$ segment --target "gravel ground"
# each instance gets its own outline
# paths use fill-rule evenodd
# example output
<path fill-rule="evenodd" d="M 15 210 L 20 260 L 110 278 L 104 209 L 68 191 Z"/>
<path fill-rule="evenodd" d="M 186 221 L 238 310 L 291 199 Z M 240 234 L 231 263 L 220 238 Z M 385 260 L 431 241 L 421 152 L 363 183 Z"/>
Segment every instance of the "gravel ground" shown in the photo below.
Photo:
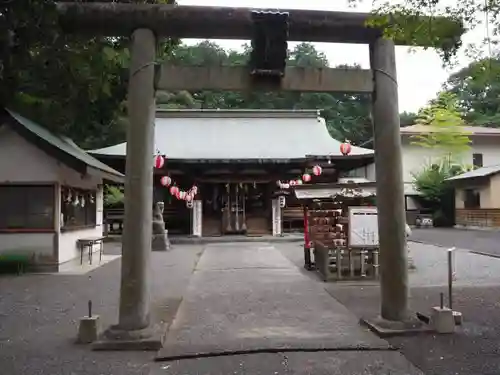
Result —
<path fill-rule="evenodd" d="M 454 293 L 454 309 L 463 313 L 464 325 L 454 335 L 423 335 L 411 337 L 400 337 L 388 339 L 390 343 L 399 348 L 406 358 L 427 375 L 500 375 L 500 259 L 474 254 L 464 250 L 458 250 L 456 262 L 457 278 Z M 442 292 L 446 293 L 446 248 L 426 244 L 410 243 L 410 253 L 418 269 L 410 272 L 410 306 L 413 311 L 428 313 L 431 307 L 439 304 L 439 296 Z M 359 317 L 372 317 L 379 314 L 380 292 L 377 282 L 348 282 L 344 283 L 322 283 L 326 291 Z M 297 246 L 281 246 L 280 250 L 299 267 L 303 267 L 303 258 L 302 249 Z M 302 270 L 320 282 L 315 273 Z"/>
<path fill-rule="evenodd" d="M 81 375 L 136 375 L 149 374 L 154 353 L 142 353 L 90 352 L 87 347 L 74 344 L 78 318 L 86 313 L 87 300 L 92 299 L 95 313 L 100 315 L 104 327 L 116 322 L 119 286 L 120 260 L 115 260 L 85 275 L 66 276 L 56 275 L 29 275 L 18 277 L 0 277 L 0 353 L 1 373 L 11 375 L 52 375 L 56 374 Z M 390 340 L 410 361 L 429 375 L 498 375 L 500 371 L 500 300 L 500 260 L 459 251 L 457 259 L 457 286 L 455 296 L 455 308 L 464 314 L 465 325 L 455 335 L 428 335 L 406 338 L 394 338 Z M 153 253 L 152 270 L 153 319 L 171 320 L 191 278 L 192 272 L 203 247 L 191 245 L 177 246 L 169 253 Z M 445 248 L 421 244 L 412 244 L 410 249 L 418 270 L 411 272 L 411 303 L 413 310 L 425 311 L 439 302 L 439 293 L 445 290 L 443 269 L 446 253 Z M 377 283 L 351 284 L 320 283 L 332 295 L 358 316 L 377 315 L 379 308 L 379 290 Z M 298 244 L 274 244 L 311 279 L 317 280 L 314 273 L 303 270 L 302 247 Z M 106 244 L 106 253 L 119 253 L 118 244 Z"/>
<path fill-rule="evenodd" d="M 120 259 L 102 266 L 86 275 L 67 276 L 57 275 L 32 275 L 0 277 L 0 362 L 2 366 L 0 373 L 8 375 L 52 375 L 56 374 L 101 375 L 140 375 L 149 373 L 149 366 L 155 353 L 141 353 L 93 352 L 87 347 L 74 344 L 79 316 L 86 315 L 88 299 L 92 299 L 95 313 L 100 315 L 104 328 L 116 322 L 119 290 Z M 195 246 L 176 246 L 171 252 L 152 254 L 152 295 L 153 305 L 152 316 L 155 321 L 159 320 L 168 321 L 172 319 L 202 248 Z M 106 244 L 106 253 L 115 254 L 120 252 L 119 244 Z"/>
<path fill-rule="evenodd" d="M 454 308 L 462 313 L 464 318 L 464 325 L 453 335 L 437 335 L 427 334 L 411 337 L 400 337 L 388 339 L 390 343 L 399 348 L 406 358 L 419 368 L 427 375 L 498 375 L 500 371 L 500 303 L 500 287 L 473 287 L 459 288 L 455 289 Z M 327 289 L 330 294 L 358 316 L 374 316 L 378 314 L 380 296 L 378 287 L 335 286 L 330 284 Z M 410 306 L 416 311 L 428 312 L 431 307 L 439 304 L 439 293 L 443 291 L 440 287 L 411 288 Z"/>

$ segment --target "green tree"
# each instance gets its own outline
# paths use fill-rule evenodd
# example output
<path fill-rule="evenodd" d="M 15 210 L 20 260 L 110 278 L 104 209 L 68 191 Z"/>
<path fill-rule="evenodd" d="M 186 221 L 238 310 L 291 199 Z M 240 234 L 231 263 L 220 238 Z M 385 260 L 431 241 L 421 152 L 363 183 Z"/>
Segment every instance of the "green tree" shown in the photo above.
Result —
<path fill-rule="evenodd" d="M 408 112 L 404 111 L 406 112 L 401 113 L 400 116 L 400 123 L 401 127 L 403 127 L 413 125 L 416 123 L 418 116 L 416 113 Z"/>
<path fill-rule="evenodd" d="M 440 160 L 427 164 L 419 171 L 412 174 L 414 187 L 420 194 L 419 198 L 423 206 L 432 211 L 435 224 L 439 226 L 452 224 L 450 218 L 447 217 L 445 208 L 449 202 L 454 200 L 454 189 L 447 179 L 467 171 L 467 168 L 453 162 L 446 158 L 441 158 Z"/>
<path fill-rule="evenodd" d="M 372 137 L 372 128 L 370 118 L 370 96 L 338 93 L 308 93 L 286 92 L 253 92 L 247 93 L 204 90 L 190 93 L 184 92 L 179 97 L 179 93 L 158 93 L 158 104 L 160 108 L 210 108 L 235 109 L 320 109 L 326 121 L 328 129 L 333 137 L 342 140 L 347 138 L 355 144 L 361 144 Z M 249 45 L 244 45 L 242 51 L 226 51 L 215 43 L 206 41 L 194 45 L 181 45 L 168 57 L 168 61 L 175 64 L 190 66 L 211 65 L 241 66 L 246 64 L 248 60 L 250 49 Z M 314 67 L 328 67 L 329 63 L 325 55 L 319 51 L 311 43 L 300 43 L 289 52 L 287 66 Z M 356 69 L 360 66 L 350 66 L 346 68 Z"/>
<path fill-rule="evenodd" d="M 414 186 L 420 194 L 420 198 L 424 206 L 432 210 L 435 222 L 439 225 L 445 225 L 450 224 L 450 218 L 446 217 L 446 207 L 451 207 L 449 203 L 454 200 L 454 191 L 452 186 L 448 183 L 447 179 L 463 172 L 469 168 L 462 163 L 461 157 L 464 152 L 470 149 L 470 139 L 468 134 L 463 128 L 464 123 L 458 110 L 458 101 L 454 94 L 447 92 L 442 92 L 424 108 L 418 114 L 417 124 L 421 126 L 421 134 L 412 136 L 412 144 L 433 150 L 432 155 L 422 169 L 412 174 Z"/>
<path fill-rule="evenodd" d="M 97 147 L 122 141 L 124 137 L 126 124 L 124 102 L 126 94 L 128 75 L 127 66 L 129 55 L 127 48 L 129 38 L 90 38 L 86 36 L 68 35 L 62 32 L 58 27 L 54 0 L 16 0 L 0 2 L 0 51 L 2 55 L 0 62 L 0 104 L 5 107 L 9 107 L 33 119 L 53 131 L 70 137 L 83 147 Z M 161 44 L 160 57 L 170 52 L 175 42 L 167 40 Z M 123 0 L 119 2 L 152 3 L 162 3 L 167 2 L 162 0 Z"/>
<path fill-rule="evenodd" d="M 475 125 L 496 127 L 500 127 L 500 61 L 497 57 L 473 62 L 466 67 L 451 75 L 448 79 L 444 86 L 445 90 L 456 95 L 458 99 L 458 104 L 463 116 L 464 120 L 471 125 Z"/>
<path fill-rule="evenodd" d="M 441 56 L 444 64 L 454 64 L 458 50 L 463 46 L 462 36 L 465 30 L 470 30 L 482 24 L 485 10 L 488 16 L 491 31 L 498 29 L 500 19 L 499 17 L 500 3 L 495 0 L 481 1 L 459 0 L 452 2 L 445 0 L 371 0 L 373 10 L 371 18 L 367 25 L 382 28 L 385 37 L 402 41 L 409 46 L 418 46 L 423 45 L 435 48 Z M 351 5 L 355 6 L 360 3 L 367 3 L 367 0 L 348 0 Z M 422 22 L 421 16 L 427 16 L 426 20 Z"/>
<path fill-rule="evenodd" d="M 447 92 L 441 92 L 435 100 L 431 101 L 428 106 L 422 109 L 418 115 L 416 123 L 422 126 L 422 133 L 411 137 L 413 144 L 422 147 L 437 150 L 439 154 L 451 160 L 459 158 L 464 152 L 469 150 L 471 141 L 468 132 L 463 129 L 464 122 L 458 109 L 458 102 L 455 95 Z"/>

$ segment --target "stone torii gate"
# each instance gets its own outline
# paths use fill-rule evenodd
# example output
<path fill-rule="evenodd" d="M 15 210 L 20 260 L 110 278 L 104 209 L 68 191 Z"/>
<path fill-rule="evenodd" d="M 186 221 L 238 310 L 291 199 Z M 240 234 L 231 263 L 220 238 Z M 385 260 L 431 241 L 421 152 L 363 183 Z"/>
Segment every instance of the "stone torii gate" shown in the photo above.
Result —
<path fill-rule="evenodd" d="M 369 45 L 371 70 L 296 68 L 286 68 L 279 82 L 273 85 L 257 84 L 250 77 L 248 67 L 180 67 L 164 65 L 157 69 L 156 56 L 157 38 L 251 39 L 253 35 L 252 9 L 246 8 L 100 3 L 58 3 L 57 8 L 63 30 L 93 36 L 132 36 L 128 108 L 130 123 L 127 133 L 125 218 L 124 222 L 120 302 L 118 324 L 107 330 L 106 337 L 116 343 L 133 341 L 155 346 L 150 329 L 150 286 L 149 269 L 151 246 L 151 220 L 154 141 L 155 89 L 173 90 L 182 89 L 193 90 L 210 89 L 239 90 L 270 89 L 318 92 L 359 92 L 372 94 L 380 249 L 381 317 L 388 322 L 400 323 L 408 320 L 408 293 L 407 254 L 405 246 L 405 218 L 397 86 L 395 56 L 395 44 L 405 44 L 404 41 L 384 39 L 380 29 L 366 27 L 369 14 L 299 10 L 279 10 L 288 16 L 288 41 L 356 43 Z M 462 26 L 441 18 L 440 22 L 449 22 L 450 33 L 443 43 L 454 43 L 461 37 Z"/>

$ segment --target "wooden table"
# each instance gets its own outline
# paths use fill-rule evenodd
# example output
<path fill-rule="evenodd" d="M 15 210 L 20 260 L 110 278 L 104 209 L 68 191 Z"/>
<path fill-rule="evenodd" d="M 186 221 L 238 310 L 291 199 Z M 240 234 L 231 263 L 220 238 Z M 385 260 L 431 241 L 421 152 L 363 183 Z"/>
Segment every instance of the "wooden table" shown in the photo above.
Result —
<path fill-rule="evenodd" d="M 102 258 L 103 250 L 103 242 L 106 237 L 104 236 L 97 236 L 99 237 L 86 238 L 77 240 L 77 243 L 80 250 L 80 264 L 83 264 L 83 255 L 86 247 L 88 250 L 89 264 L 92 264 L 93 251 L 93 247 L 95 244 L 99 244 L 100 248 L 99 252 L 100 252 L 99 262 L 101 262 Z"/>

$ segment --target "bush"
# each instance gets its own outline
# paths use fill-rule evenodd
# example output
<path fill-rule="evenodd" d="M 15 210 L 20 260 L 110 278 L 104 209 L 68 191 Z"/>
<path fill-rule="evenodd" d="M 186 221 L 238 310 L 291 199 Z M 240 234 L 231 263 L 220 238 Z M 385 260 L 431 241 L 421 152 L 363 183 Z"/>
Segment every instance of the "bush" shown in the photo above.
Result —
<path fill-rule="evenodd" d="M 421 195 L 420 199 L 423 205 L 432 211 L 433 215 L 433 220 L 436 226 L 446 226 L 453 225 L 451 217 L 452 213 L 447 214 L 453 205 L 454 197 L 454 189 L 447 179 L 465 172 L 467 168 L 460 165 L 449 162 L 447 159 L 443 159 L 442 161 L 436 164 L 430 164 L 417 173 L 413 174 L 415 188 Z"/>
<path fill-rule="evenodd" d="M 104 206 L 107 208 L 118 207 L 123 205 L 124 197 L 124 192 L 122 187 L 115 186 L 111 185 L 106 185 L 104 188 Z"/>

